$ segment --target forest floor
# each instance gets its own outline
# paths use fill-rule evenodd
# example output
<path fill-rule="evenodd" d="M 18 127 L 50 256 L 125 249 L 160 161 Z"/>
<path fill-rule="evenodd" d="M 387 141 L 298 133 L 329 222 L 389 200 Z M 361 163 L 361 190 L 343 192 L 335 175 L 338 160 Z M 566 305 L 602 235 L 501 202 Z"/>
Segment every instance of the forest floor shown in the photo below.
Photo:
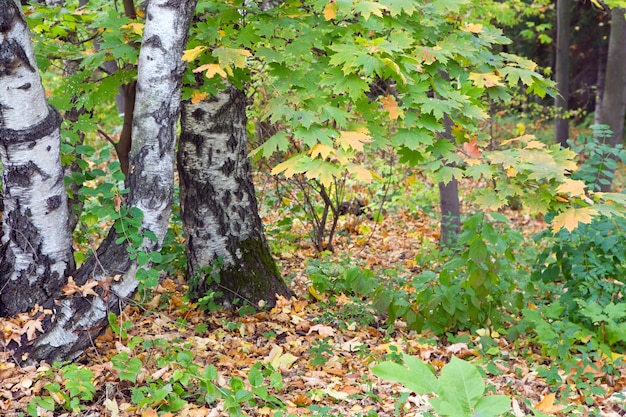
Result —
<path fill-rule="evenodd" d="M 402 351 L 418 357 L 440 370 L 454 354 L 483 368 L 489 393 L 505 394 L 511 397 L 511 410 L 507 415 L 518 417 L 529 415 L 580 415 L 623 416 L 626 412 L 623 395 L 626 384 L 626 368 L 612 376 L 593 369 L 587 388 L 573 386 L 568 374 L 561 372 L 562 386 L 551 385 L 537 374 L 537 364 L 549 366 L 552 359 L 545 357 L 535 348 L 522 342 L 511 343 L 504 337 L 492 335 L 497 347 L 492 355 L 484 350 L 477 335 L 468 334 L 445 338 L 408 331 L 400 320 L 390 327 L 363 303 L 345 295 L 320 294 L 312 290 L 306 263 L 320 256 L 303 237 L 284 248 L 276 256 L 295 295 L 291 300 L 282 299 L 272 310 L 241 316 L 234 312 L 207 313 L 190 308 L 184 298 L 184 282 L 181 276 L 167 276 L 147 301 L 126 308 L 120 320 L 133 323 L 126 331 L 107 330 L 76 363 L 92 371 L 95 390 L 90 398 L 71 390 L 67 375 L 48 365 L 20 368 L 9 361 L 0 364 L 0 416 L 26 415 L 26 408 L 34 397 L 51 397 L 55 404 L 55 412 L 38 409 L 41 416 L 217 416 L 228 415 L 224 400 L 212 405 L 185 397 L 187 402 L 176 412 L 163 413 L 168 400 L 159 398 L 156 389 L 184 383 L 184 375 L 194 364 L 201 369 L 213 365 L 218 371 L 217 385 L 238 395 L 253 391 L 250 378 L 252 368 L 267 370 L 268 366 L 257 367 L 256 363 L 269 364 L 282 375 L 282 385 L 271 372 L 261 373 L 270 395 L 265 402 L 257 398 L 255 405 L 241 404 L 245 416 L 275 416 L 274 398 L 278 398 L 292 415 L 333 416 L 428 416 L 430 408 L 426 397 L 413 394 L 400 404 L 396 401 L 405 389 L 399 384 L 380 380 L 370 371 L 371 366 L 383 360 L 397 359 Z M 364 217 L 347 216 L 341 220 L 333 254 L 326 255 L 325 261 L 357 264 L 373 270 L 393 269 L 407 275 L 419 273 L 421 267 L 416 262 L 419 251 L 434 245 L 439 238 L 437 221 L 425 214 L 399 209 L 385 215 L 384 222 L 379 224 Z M 123 352 L 142 361 L 141 368 L 135 371 L 136 383 L 124 379 L 111 359 Z M 509 212 L 514 224 L 529 233 L 546 227 L 542 221 L 516 212 Z M 264 218 L 271 239 L 272 229 L 280 220 L 277 213 L 268 210 Z M 294 221 L 290 226 L 294 235 L 304 236 L 306 231 L 303 224 Z M 144 406 L 140 407 L 135 387 L 144 386 Z M 592 386 L 601 386 L 605 393 L 593 396 L 585 392 Z M 363 314 L 375 316 L 374 323 L 362 324 L 359 317 Z M 241 386 L 229 382 L 234 376 L 242 380 Z M 586 405 L 590 397 L 595 403 L 592 407 Z"/>

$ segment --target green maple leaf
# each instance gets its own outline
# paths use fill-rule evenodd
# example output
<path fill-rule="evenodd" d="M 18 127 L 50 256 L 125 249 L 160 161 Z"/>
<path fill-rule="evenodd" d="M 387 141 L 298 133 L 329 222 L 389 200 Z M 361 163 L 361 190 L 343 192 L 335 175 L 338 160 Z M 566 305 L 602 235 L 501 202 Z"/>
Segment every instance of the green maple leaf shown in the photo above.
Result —
<path fill-rule="evenodd" d="M 392 17 L 395 17 L 399 15 L 403 12 L 409 16 L 413 15 L 413 13 L 417 11 L 416 4 L 415 0 L 381 0 L 381 4 L 385 5 L 388 9 Z"/>
<path fill-rule="evenodd" d="M 282 151 L 286 151 L 290 145 L 289 140 L 286 133 L 281 131 L 267 139 L 263 144 L 252 151 L 251 154 L 257 156 L 264 157 L 266 158 L 270 156 L 278 150 Z"/>

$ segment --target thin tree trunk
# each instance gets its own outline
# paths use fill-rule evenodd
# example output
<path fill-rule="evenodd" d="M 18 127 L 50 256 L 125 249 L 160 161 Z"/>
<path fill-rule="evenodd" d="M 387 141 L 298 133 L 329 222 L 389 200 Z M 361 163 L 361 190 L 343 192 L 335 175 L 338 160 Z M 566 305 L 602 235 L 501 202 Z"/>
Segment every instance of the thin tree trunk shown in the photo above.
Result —
<path fill-rule="evenodd" d="M 2 216 L 2 246 L 0 250 L 0 316 L 9 315 L 28 310 L 56 293 L 64 286 L 66 270 L 72 267 L 71 234 L 68 224 L 68 211 L 67 194 L 64 187 L 64 173 L 60 158 L 60 131 L 61 117 L 56 110 L 48 106 L 36 63 L 31 43 L 29 29 L 19 3 L 12 0 L 0 0 L 0 156 L 2 163 L 2 178 L 4 210 Z"/>
<path fill-rule="evenodd" d="M 229 88 L 210 99 L 195 105 L 185 101 L 181 118 L 181 136 L 178 153 L 182 218 L 187 239 L 188 279 L 193 295 L 198 298 L 203 296 L 210 290 L 220 293 L 216 301 L 228 306 L 236 299 L 256 305 L 262 300 L 271 306 L 275 303 L 276 295 L 290 296 L 289 291 L 280 276 L 265 239 L 258 209 L 248 156 L 248 145 L 246 129 L 246 97 L 240 90 Z M 220 277 L 216 279 L 209 273 L 208 268 Z"/>
<path fill-rule="evenodd" d="M 605 83 L 609 88 L 605 88 L 600 109 L 600 115 L 599 120 L 600 124 L 606 124 L 611 128 L 613 135 L 604 141 L 612 146 L 623 143 L 624 124 L 624 119 L 626 112 L 626 71 L 624 71 L 624 64 L 626 61 L 626 21 L 624 15 L 626 10 L 622 8 L 614 8 L 611 12 L 612 19 L 610 33 L 606 70 Z M 605 192 L 610 190 L 611 184 L 603 182 L 600 186 L 601 191 Z"/>
<path fill-rule="evenodd" d="M 138 67 L 137 97 L 133 133 L 134 142 L 130 155 L 129 195 L 126 206 L 139 208 L 143 214 L 140 233 L 145 236 L 152 235 L 155 239 L 145 238 L 139 250 L 154 251 L 159 250 L 167 229 L 173 193 L 175 129 L 180 107 L 180 88 L 184 65 L 181 59 L 186 43 L 190 23 L 197 0 L 151 0 L 146 11 L 147 18 Z M 36 363 L 41 360 L 49 362 L 71 360 L 80 355 L 107 326 L 109 312 L 119 314 L 121 308 L 134 294 L 138 284 L 136 277 L 138 267 L 136 261 L 129 258 L 126 239 L 117 244 L 118 235 L 112 230 L 95 255 L 85 263 L 74 276 L 79 286 L 92 279 L 99 283 L 95 289 L 97 296 L 77 296 L 48 301 L 46 306 L 52 312 L 43 317 L 44 334 L 29 343 L 23 343 L 14 354 L 26 363 Z"/>
<path fill-rule="evenodd" d="M 570 9 L 570 0 L 557 0 L 557 23 L 556 66 L 556 75 L 557 93 L 555 97 L 555 133 L 556 143 L 560 144 L 563 148 L 568 147 L 567 141 L 569 137 L 569 120 L 567 115 L 569 95 L 569 63 Z"/>
<path fill-rule="evenodd" d="M 460 233 L 460 207 L 458 191 L 458 181 L 453 177 L 449 183 L 439 182 L 441 216 L 440 227 L 440 236 L 439 240 L 440 244 L 446 247 L 453 247 L 456 243 L 458 234 Z M 442 136 L 448 140 L 453 141 L 452 133 L 452 121 L 448 115 L 444 115 L 444 120 L 445 130 Z"/>

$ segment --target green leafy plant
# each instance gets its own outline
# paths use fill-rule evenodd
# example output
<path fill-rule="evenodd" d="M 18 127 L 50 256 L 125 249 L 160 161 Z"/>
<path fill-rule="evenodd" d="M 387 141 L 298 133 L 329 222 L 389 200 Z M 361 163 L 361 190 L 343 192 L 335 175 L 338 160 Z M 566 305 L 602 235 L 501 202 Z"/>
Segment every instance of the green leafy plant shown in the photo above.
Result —
<path fill-rule="evenodd" d="M 374 366 L 372 370 L 375 375 L 385 380 L 398 382 L 410 390 L 418 394 L 431 396 L 429 402 L 435 412 L 440 416 L 473 417 L 481 416 L 485 417 L 502 415 L 510 409 L 510 398 L 504 395 L 485 395 L 486 388 L 484 380 L 477 368 L 473 365 L 453 356 L 448 364 L 443 367 L 438 378 L 427 364 L 415 357 L 403 353 L 404 366 L 393 362 L 383 362 Z"/>
<path fill-rule="evenodd" d="M 44 389 L 48 392 L 48 395 L 33 397 L 27 406 L 26 410 L 29 415 L 35 417 L 40 415 L 39 408 L 49 411 L 56 411 L 57 407 L 73 413 L 79 413 L 85 408 L 84 403 L 89 402 L 93 400 L 96 389 L 93 383 L 94 373 L 90 370 L 79 366 L 75 364 L 69 364 L 62 366 L 58 363 L 54 363 L 54 368 L 57 368 L 58 372 L 61 377 L 61 382 L 55 382 L 44 385 Z"/>

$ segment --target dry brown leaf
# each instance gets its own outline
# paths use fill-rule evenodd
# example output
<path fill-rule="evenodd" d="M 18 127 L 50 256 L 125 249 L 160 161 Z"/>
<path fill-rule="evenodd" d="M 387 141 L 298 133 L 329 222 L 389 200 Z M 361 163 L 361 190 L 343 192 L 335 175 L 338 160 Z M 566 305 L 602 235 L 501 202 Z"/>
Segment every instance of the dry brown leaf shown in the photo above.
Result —
<path fill-rule="evenodd" d="M 329 337 L 334 336 L 336 330 L 329 326 L 321 325 L 323 324 L 319 324 L 317 325 L 311 326 L 307 334 L 311 334 L 313 332 L 317 332 L 320 336 L 325 337 Z"/>

